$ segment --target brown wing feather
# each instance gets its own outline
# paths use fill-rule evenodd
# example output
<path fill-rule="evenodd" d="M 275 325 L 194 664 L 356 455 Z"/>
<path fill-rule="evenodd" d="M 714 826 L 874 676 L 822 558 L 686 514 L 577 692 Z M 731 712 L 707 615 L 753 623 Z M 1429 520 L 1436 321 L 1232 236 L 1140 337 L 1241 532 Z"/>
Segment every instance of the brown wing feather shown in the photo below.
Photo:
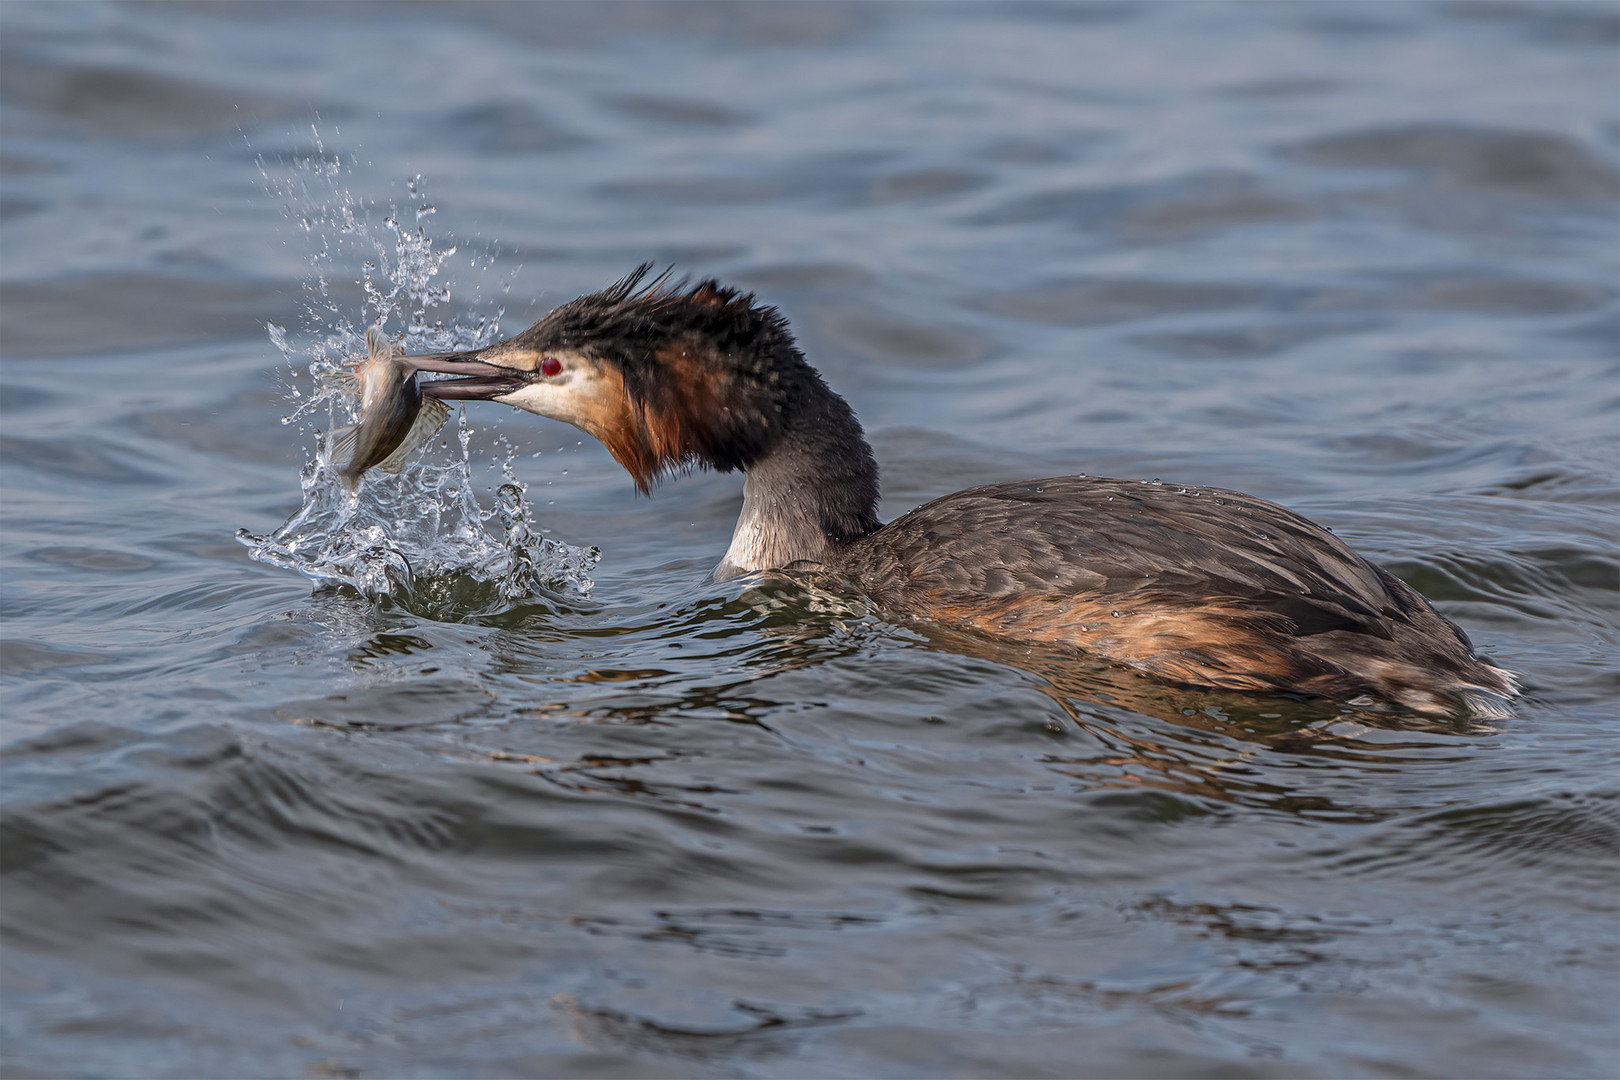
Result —
<path fill-rule="evenodd" d="M 980 486 L 928 503 L 847 547 L 837 569 L 885 608 L 907 616 L 937 619 L 1003 635 L 1071 646 L 1184 682 L 1228 688 L 1312 693 L 1346 700 L 1360 696 L 1427 709 L 1450 707 L 1433 693 L 1437 683 L 1512 693 L 1505 674 L 1475 659 L 1466 636 L 1405 585 L 1357 555 L 1329 531 L 1282 507 L 1243 493 L 1211 488 L 1183 488 L 1102 478 L 1064 477 Z"/>

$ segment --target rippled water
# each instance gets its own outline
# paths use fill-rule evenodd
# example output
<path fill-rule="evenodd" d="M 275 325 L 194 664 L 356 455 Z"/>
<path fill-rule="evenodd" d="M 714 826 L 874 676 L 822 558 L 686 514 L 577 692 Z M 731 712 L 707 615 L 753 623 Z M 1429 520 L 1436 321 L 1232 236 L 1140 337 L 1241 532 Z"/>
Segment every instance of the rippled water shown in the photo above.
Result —
<path fill-rule="evenodd" d="M 1616 747 L 1620 349 L 1620 20 L 1611 4 L 565 5 L 63 5 L 0 6 L 0 435 L 4 449 L 3 1071 L 9 1075 L 1607 1076 L 1620 1053 Z M 642 500 L 604 450 L 563 426 L 476 404 L 395 490 L 380 480 L 360 508 L 381 528 L 404 520 L 386 492 L 465 475 L 438 495 L 484 552 L 602 553 L 503 596 L 508 566 L 367 596 L 252 559 L 235 532 L 266 536 L 308 509 L 299 476 L 333 418 L 320 408 L 281 423 L 319 390 L 309 372 L 378 316 L 395 332 L 491 339 L 649 259 L 750 287 L 790 317 L 808 354 L 863 417 L 884 470 L 886 517 L 968 483 L 1077 471 L 1249 489 L 1311 515 L 1421 589 L 1530 688 L 1516 718 L 1456 723 L 1158 686 L 1107 668 L 908 623 L 773 579 L 708 582 L 741 502 L 737 477 L 691 475 Z M 388 262 L 412 236 L 447 256 L 426 278 Z"/>

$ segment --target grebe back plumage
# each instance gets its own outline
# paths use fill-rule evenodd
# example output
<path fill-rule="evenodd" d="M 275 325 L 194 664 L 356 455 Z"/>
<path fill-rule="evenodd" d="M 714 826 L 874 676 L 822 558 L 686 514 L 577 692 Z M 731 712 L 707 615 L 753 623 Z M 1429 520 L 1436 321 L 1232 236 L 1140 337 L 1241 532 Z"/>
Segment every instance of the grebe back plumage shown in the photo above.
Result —
<path fill-rule="evenodd" d="M 488 399 L 573 424 L 603 442 L 644 493 L 663 474 L 698 466 L 745 473 L 743 509 L 716 578 L 770 569 L 812 570 L 855 589 L 895 615 L 952 623 L 1019 640 L 1075 648 L 1179 683 L 1406 707 L 1424 712 L 1501 714 L 1517 690 L 1512 675 L 1476 657 L 1466 635 L 1405 584 L 1354 553 L 1329 531 L 1273 503 L 1237 492 L 1077 476 L 985 485 L 941 497 L 885 525 L 877 519 L 878 468 L 854 412 L 806 361 L 780 313 L 710 279 L 690 288 L 661 276 L 646 283 L 648 264 L 614 285 L 561 306 L 518 335 L 476 351 L 410 357 L 416 369 L 462 377 L 422 383 L 423 394 L 442 399 Z"/>

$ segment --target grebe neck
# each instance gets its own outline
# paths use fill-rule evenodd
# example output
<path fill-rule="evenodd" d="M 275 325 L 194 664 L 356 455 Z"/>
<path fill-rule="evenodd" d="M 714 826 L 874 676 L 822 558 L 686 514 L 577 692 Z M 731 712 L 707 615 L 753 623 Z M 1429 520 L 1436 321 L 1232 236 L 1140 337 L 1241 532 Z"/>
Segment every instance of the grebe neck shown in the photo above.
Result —
<path fill-rule="evenodd" d="M 877 529 L 878 469 L 860 425 L 847 403 L 829 389 L 814 372 L 806 367 L 809 377 L 784 409 L 781 426 L 769 449 L 745 468 L 743 505 L 728 552 L 713 574 L 720 581 L 750 572 L 785 567 L 800 562 L 827 564 L 842 546 Z"/>

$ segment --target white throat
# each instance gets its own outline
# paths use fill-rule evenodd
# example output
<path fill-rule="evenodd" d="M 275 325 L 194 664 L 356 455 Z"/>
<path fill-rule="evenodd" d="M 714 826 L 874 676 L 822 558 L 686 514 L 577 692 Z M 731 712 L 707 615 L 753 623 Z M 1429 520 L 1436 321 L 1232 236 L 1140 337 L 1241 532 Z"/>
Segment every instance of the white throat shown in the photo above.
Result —
<path fill-rule="evenodd" d="M 767 458 L 745 473 L 743 505 L 727 553 L 713 573 L 716 580 L 725 580 L 750 572 L 784 568 L 798 562 L 825 563 L 833 551 L 815 511 L 819 505 L 810 478 L 797 469 Z"/>

